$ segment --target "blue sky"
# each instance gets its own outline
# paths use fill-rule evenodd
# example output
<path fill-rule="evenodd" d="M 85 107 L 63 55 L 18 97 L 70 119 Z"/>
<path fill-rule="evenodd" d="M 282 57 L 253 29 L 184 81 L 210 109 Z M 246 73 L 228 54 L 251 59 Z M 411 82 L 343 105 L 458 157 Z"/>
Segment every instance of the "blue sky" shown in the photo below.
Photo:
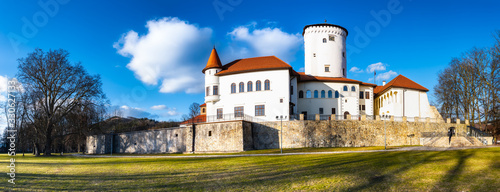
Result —
<path fill-rule="evenodd" d="M 395 0 L 367 1 L 274 1 L 222 0 L 195 1 L 191 0 L 175 1 L 107 1 L 43 0 L 38 1 L 3 1 L 0 10 L 0 76 L 0 84 L 5 77 L 14 77 L 17 71 L 17 59 L 25 56 L 37 47 L 47 50 L 61 48 L 70 51 L 70 61 L 81 62 L 90 73 L 101 75 L 104 90 L 114 108 L 123 110 L 124 115 L 154 118 L 160 120 L 178 119 L 188 112 L 189 105 L 193 102 L 203 103 L 203 75 L 201 71 L 209 56 L 212 46 L 216 46 L 223 63 L 228 63 L 234 59 L 258 56 L 275 55 L 287 62 L 299 72 L 304 65 L 302 30 L 305 25 L 323 23 L 325 19 L 330 23 L 340 25 L 349 30 L 348 41 L 348 78 L 364 81 L 372 81 L 373 73 L 367 72 L 369 68 L 378 70 L 378 85 L 384 79 L 390 80 L 400 73 L 429 89 L 429 97 L 432 102 L 433 87 L 437 84 L 437 73 L 446 67 L 451 59 L 474 47 L 484 47 L 493 45 L 492 33 L 500 28 L 500 3 L 494 0 L 458 1 Z M 5 85 L 0 85 L 0 92 L 5 92 Z"/>

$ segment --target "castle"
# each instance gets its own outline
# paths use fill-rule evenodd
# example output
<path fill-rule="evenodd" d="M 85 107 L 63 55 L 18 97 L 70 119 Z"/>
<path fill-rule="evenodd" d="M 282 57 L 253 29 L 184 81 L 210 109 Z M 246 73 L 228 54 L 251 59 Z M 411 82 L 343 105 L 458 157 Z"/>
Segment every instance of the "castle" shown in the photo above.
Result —
<path fill-rule="evenodd" d="M 427 94 L 429 90 L 402 75 L 398 76 L 388 83 L 381 86 L 347 78 L 346 53 L 346 39 L 349 33 L 345 28 L 338 25 L 324 23 L 304 26 L 303 32 L 305 53 L 304 72 L 296 72 L 289 64 L 274 56 L 269 56 L 239 59 L 223 65 L 214 46 L 206 66 L 202 71 L 205 76 L 205 105 L 202 111 L 202 115 L 196 118 L 210 122 L 230 120 L 249 116 L 266 121 L 275 121 L 277 116 L 282 116 L 297 120 L 297 114 L 303 114 L 306 120 L 308 116 L 318 114 L 327 118 L 347 118 L 348 114 L 351 118 L 358 118 L 362 115 L 372 118 L 376 115 L 401 117 L 440 118 L 436 110 L 429 105 Z"/>

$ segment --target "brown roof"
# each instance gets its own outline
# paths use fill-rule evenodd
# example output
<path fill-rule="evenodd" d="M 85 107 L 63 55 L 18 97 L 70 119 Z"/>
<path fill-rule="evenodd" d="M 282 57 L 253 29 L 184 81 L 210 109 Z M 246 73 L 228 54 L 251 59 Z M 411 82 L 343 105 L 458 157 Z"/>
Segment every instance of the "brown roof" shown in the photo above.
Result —
<path fill-rule="evenodd" d="M 313 81 L 332 82 L 341 82 L 358 84 L 362 85 L 375 87 L 376 86 L 375 84 L 365 83 L 364 83 L 360 81 L 346 78 L 340 77 L 324 77 L 307 75 L 303 72 L 302 72 L 297 73 L 301 76 L 299 76 L 299 81 L 302 82 Z"/>
<path fill-rule="evenodd" d="M 398 75 L 397 77 L 392 80 L 384 86 L 377 86 L 374 91 L 375 94 L 381 93 L 388 89 L 390 87 L 405 88 L 423 91 L 428 92 L 426 91 L 430 91 L 426 88 L 413 81 L 402 75 Z"/>
<path fill-rule="evenodd" d="M 201 105 L 199 106 L 201 107 L 205 107 L 206 105 L 206 103 L 205 103 Z"/>
<path fill-rule="evenodd" d="M 206 115 L 199 115 L 195 117 L 188 120 L 184 121 L 180 123 L 181 125 L 184 124 L 201 123 L 206 122 Z"/>
<path fill-rule="evenodd" d="M 233 61 L 223 66 L 221 71 L 215 75 L 226 75 L 240 73 L 244 72 L 259 71 L 267 70 L 284 69 L 288 69 L 293 71 L 291 66 L 280 59 L 274 56 L 267 56 L 263 57 L 256 57 L 252 58 L 240 59 Z"/>
<path fill-rule="evenodd" d="M 219 57 L 215 48 L 216 47 L 214 47 L 209 58 L 206 67 L 202 70 L 203 74 L 207 69 L 214 68 L 222 68 L 222 65 Z"/>

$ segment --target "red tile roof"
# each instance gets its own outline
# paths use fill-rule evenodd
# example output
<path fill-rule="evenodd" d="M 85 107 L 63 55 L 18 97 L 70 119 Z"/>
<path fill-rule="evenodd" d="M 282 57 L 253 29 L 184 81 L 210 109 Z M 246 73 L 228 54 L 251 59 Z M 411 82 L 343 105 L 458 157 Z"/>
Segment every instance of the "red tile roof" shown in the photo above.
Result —
<path fill-rule="evenodd" d="M 297 73 L 301 76 L 299 76 L 299 81 L 302 82 L 312 81 L 331 82 L 338 82 L 353 83 L 362 85 L 375 87 L 376 86 L 375 84 L 365 83 L 364 83 L 360 81 L 346 78 L 340 77 L 324 77 L 307 75 L 303 72 L 302 72 Z"/>
<path fill-rule="evenodd" d="M 222 65 L 219 57 L 215 48 L 215 46 L 212 51 L 206 66 L 202 71 L 204 73 L 207 69 L 214 68 L 222 68 Z"/>
<path fill-rule="evenodd" d="M 187 124 L 197 123 L 201 123 L 206 122 L 206 115 L 199 115 L 195 117 L 185 121 L 181 122 L 180 125 Z"/>
<path fill-rule="evenodd" d="M 404 88 L 412 89 L 416 90 L 425 91 L 425 92 L 429 91 L 428 89 L 424 87 L 402 75 L 398 75 L 397 77 L 392 80 L 384 86 L 377 86 L 374 91 L 375 94 L 381 93 L 391 87 Z"/>
<path fill-rule="evenodd" d="M 206 103 L 205 103 L 201 105 L 199 106 L 201 107 L 205 107 L 206 105 Z"/>
<path fill-rule="evenodd" d="M 215 75 L 226 75 L 240 73 L 244 72 L 259 71 L 270 70 L 283 69 L 287 69 L 291 70 L 291 73 L 294 74 L 294 72 L 291 66 L 280 59 L 274 56 L 267 56 L 263 57 L 256 57 L 252 58 L 240 59 L 233 61 L 223 66 L 221 71 Z"/>

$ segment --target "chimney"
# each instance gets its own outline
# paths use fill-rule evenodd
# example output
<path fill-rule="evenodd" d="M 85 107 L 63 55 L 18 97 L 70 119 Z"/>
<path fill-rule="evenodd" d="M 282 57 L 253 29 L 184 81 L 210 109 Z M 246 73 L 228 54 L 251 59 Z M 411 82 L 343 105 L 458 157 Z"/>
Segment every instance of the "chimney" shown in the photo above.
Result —
<path fill-rule="evenodd" d="M 386 85 L 386 81 L 383 81 L 382 83 L 383 85 L 381 86 L 385 86 Z"/>

